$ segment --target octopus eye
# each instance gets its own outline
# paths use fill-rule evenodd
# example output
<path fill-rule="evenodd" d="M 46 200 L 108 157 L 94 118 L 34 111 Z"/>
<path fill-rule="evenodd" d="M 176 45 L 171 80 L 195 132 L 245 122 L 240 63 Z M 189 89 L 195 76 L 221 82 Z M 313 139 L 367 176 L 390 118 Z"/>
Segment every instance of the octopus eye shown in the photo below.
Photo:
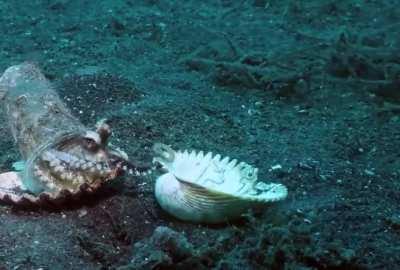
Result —
<path fill-rule="evenodd" d="M 88 137 L 84 138 L 84 140 L 83 144 L 84 148 L 88 150 L 93 152 L 97 151 L 100 147 L 100 146 L 94 139 L 90 138 L 86 138 Z"/>

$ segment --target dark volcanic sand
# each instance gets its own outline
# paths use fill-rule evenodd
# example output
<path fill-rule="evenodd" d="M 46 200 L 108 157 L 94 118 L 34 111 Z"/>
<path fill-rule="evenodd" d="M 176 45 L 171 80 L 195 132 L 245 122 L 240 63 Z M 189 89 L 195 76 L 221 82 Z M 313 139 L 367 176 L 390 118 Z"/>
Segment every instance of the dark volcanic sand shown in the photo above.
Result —
<path fill-rule="evenodd" d="M 32 1 L 0 1 L 1 70 L 26 60 L 37 62 L 73 111 L 89 127 L 103 117 L 110 119 L 114 132 L 112 141 L 126 151 L 134 162 L 151 161 L 151 146 L 156 142 L 168 143 L 177 149 L 197 149 L 231 156 L 260 167 L 259 178 L 284 183 L 289 189 L 288 199 L 262 213 L 234 223 L 218 226 L 193 225 L 175 220 L 161 211 L 154 200 L 153 187 L 156 175 L 136 179 L 126 176 L 93 197 L 58 211 L 38 209 L 24 210 L 5 205 L 0 205 L 0 269 L 134 269 L 130 263 L 134 243 L 150 237 L 157 226 L 164 225 L 184 234 L 193 246 L 193 256 L 173 261 L 156 269 L 328 269 L 396 269 L 400 264 L 400 39 L 399 30 L 400 12 L 397 1 L 315 1 L 228 1 L 135 1 L 131 0 L 103 1 Z M 6 125 L 2 125 L 0 169 L 5 172 L 20 157 Z M 277 163 L 283 167 L 278 170 L 270 170 Z"/>

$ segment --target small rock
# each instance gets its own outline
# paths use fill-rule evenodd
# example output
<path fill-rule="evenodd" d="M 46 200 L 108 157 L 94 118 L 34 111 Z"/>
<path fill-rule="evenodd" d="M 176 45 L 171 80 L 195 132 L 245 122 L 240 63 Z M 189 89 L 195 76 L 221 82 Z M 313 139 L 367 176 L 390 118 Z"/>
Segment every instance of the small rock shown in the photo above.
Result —
<path fill-rule="evenodd" d="M 393 229 L 400 230 L 400 214 L 395 214 L 390 217 L 386 218 L 386 221 Z"/>
<path fill-rule="evenodd" d="M 282 166 L 280 164 L 276 164 L 276 165 L 271 166 L 271 170 L 273 171 L 282 169 Z"/>
<path fill-rule="evenodd" d="M 86 209 L 81 209 L 79 212 L 78 216 L 81 218 L 87 215 L 87 213 L 88 213 Z"/>
<path fill-rule="evenodd" d="M 366 170 L 365 168 L 364 173 L 369 176 L 374 176 L 375 175 L 374 171 L 367 169 Z"/>

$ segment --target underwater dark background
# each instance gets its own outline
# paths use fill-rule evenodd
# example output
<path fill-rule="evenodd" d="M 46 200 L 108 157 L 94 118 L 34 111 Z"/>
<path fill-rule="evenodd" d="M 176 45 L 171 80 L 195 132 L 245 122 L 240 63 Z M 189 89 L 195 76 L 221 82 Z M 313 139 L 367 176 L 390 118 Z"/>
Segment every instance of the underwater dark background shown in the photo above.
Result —
<path fill-rule="evenodd" d="M 176 149 L 199 149 L 243 160 L 260 168 L 259 178 L 285 184 L 289 190 L 289 197 L 285 201 L 236 222 L 215 226 L 197 225 L 179 221 L 164 213 L 154 200 L 153 187 L 156 175 L 138 178 L 126 177 L 102 191 L 97 196 L 56 211 L 41 209 L 21 209 L 4 204 L 0 206 L 0 269 L 316 269 L 398 269 L 400 262 L 400 9 L 394 0 L 296 1 L 292 0 L 202 1 L 123 0 L 109 1 L 15 1 L 0 1 L 0 70 L 25 61 L 33 61 L 42 69 L 74 113 L 89 127 L 102 118 L 108 118 L 113 128 L 113 142 L 125 150 L 134 161 L 151 161 L 151 145 L 157 142 L 168 143 Z M 20 156 L 2 115 L 0 170 L 7 171 Z"/>

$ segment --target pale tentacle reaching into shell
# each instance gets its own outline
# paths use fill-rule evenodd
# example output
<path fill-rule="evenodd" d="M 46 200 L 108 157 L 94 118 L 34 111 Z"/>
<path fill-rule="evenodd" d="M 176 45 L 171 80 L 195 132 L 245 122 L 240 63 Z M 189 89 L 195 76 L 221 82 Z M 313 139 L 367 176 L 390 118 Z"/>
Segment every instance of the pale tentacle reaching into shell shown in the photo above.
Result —
<path fill-rule="evenodd" d="M 180 219 L 194 222 L 217 223 L 240 217 L 244 213 L 251 208 L 282 200 L 287 197 L 287 188 L 281 184 L 258 182 L 258 169 L 246 163 L 235 160 L 228 157 L 223 158 L 217 154 L 190 151 L 174 151 L 168 146 L 161 144 L 155 144 L 154 149 L 156 155 L 154 162 L 159 163 L 166 172 L 156 180 L 155 195 L 161 207 L 170 214 Z"/>

